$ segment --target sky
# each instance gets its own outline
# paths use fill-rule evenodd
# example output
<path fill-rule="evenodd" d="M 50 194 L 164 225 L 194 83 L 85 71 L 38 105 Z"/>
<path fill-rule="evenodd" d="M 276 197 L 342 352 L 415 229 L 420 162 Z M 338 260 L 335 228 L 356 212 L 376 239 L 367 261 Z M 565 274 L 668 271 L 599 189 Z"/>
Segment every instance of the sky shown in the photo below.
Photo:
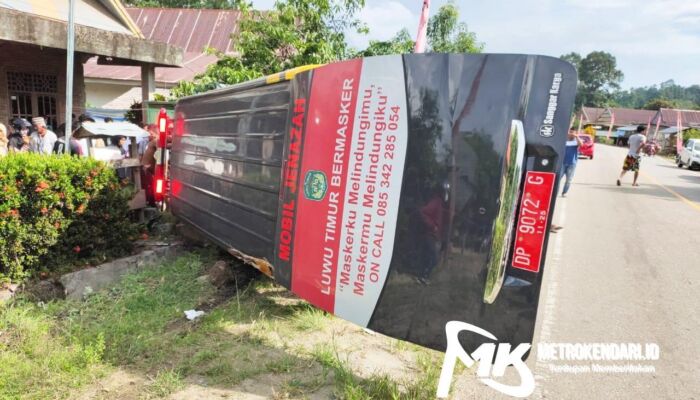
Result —
<path fill-rule="evenodd" d="M 672 79 L 678 84 L 686 86 L 700 83 L 700 0 L 452 0 L 460 9 L 460 18 L 484 45 L 484 51 L 491 53 L 522 53 L 558 56 L 574 51 L 584 56 L 592 51 L 600 50 L 609 52 L 617 58 L 618 68 L 624 72 L 623 88 L 648 86 Z M 364 48 L 370 40 L 386 40 L 405 27 L 415 36 L 422 0 L 366 0 L 366 6 L 358 16 L 370 27 L 369 36 L 348 32 L 348 41 L 354 48 Z M 270 9 L 275 0 L 253 0 L 254 6 L 260 9 Z M 431 16 L 435 13 L 448 0 L 431 0 Z"/>

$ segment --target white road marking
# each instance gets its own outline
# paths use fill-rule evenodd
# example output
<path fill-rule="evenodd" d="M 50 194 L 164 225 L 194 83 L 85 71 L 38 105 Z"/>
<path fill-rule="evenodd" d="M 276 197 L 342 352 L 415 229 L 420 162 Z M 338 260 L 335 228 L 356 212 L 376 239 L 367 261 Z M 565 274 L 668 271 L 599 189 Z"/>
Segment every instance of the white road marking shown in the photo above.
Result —
<path fill-rule="evenodd" d="M 546 275 L 545 295 L 543 299 L 544 304 L 540 306 L 539 314 L 541 315 L 542 321 L 538 337 L 537 343 L 550 341 L 556 320 L 555 313 L 558 291 L 558 280 L 559 268 L 562 257 L 562 252 L 563 234 L 567 230 L 563 229 L 556 233 L 550 258 L 547 260 Z M 532 398 L 542 399 L 546 393 L 543 390 L 544 384 L 549 379 L 547 363 L 535 361 L 535 369 L 534 373 L 536 382 L 536 387 L 534 392 Z M 560 200 L 558 206 L 559 211 L 558 216 L 557 225 L 564 227 L 566 223 L 566 201 Z M 536 348 L 532 348 L 531 356 L 537 357 Z M 532 347 L 536 346 L 535 342 Z"/>

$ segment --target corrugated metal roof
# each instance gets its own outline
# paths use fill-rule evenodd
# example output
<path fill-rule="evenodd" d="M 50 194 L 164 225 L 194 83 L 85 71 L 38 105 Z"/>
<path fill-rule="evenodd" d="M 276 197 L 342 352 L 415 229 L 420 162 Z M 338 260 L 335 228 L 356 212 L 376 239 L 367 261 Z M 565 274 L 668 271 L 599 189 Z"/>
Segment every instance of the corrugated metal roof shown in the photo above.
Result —
<path fill-rule="evenodd" d="M 183 9 L 151 8 L 127 8 L 127 12 L 140 28 L 147 39 L 166 43 L 183 48 L 185 52 L 201 52 L 207 47 L 212 47 L 220 51 L 226 52 L 230 46 L 230 36 L 237 26 L 241 13 L 236 10 Z"/>
<path fill-rule="evenodd" d="M 645 125 L 656 115 L 656 111 L 650 110 L 644 110 L 624 108 L 611 108 L 607 110 L 613 111 L 615 120 L 614 123 L 616 126 L 623 125 Z M 610 114 L 606 113 L 600 116 L 601 120 L 605 119 L 610 120 Z"/>
<path fill-rule="evenodd" d="M 584 107 L 582 107 L 585 120 L 586 121 L 591 124 L 594 124 L 605 110 L 604 108 Z"/>
<path fill-rule="evenodd" d="M 182 80 L 191 80 L 195 75 L 205 71 L 207 66 L 217 61 L 217 57 L 213 55 L 209 55 L 202 53 L 189 52 L 184 54 L 182 68 L 156 68 L 156 81 L 162 85 L 171 86 Z M 88 60 L 84 65 L 84 74 L 86 78 L 101 79 L 113 79 L 139 82 L 141 79 L 141 71 L 140 67 L 134 66 L 120 66 L 98 65 L 96 56 Z"/>
<path fill-rule="evenodd" d="M 205 71 L 207 66 L 217 61 L 215 56 L 201 54 L 208 46 L 223 52 L 231 52 L 231 34 L 236 31 L 241 13 L 236 10 L 182 9 L 152 8 L 126 8 L 128 13 L 138 26 L 146 39 L 170 44 L 185 49 L 183 68 L 156 68 L 156 81 L 162 84 L 172 85 L 181 80 L 191 80 L 196 75 Z M 96 59 L 91 59 L 85 64 L 84 73 L 86 78 L 140 81 L 140 67 L 109 66 L 97 65 Z"/>
<path fill-rule="evenodd" d="M 653 123 L 655 124 L 658 116 L 661 116 L 661 120 L 660 125 L 672 127 L 677 125 L 678 117 L 678 111 L 680 111 L 681 120 L 683 127 L 700 127 L 700 111 L 694 110 L 679 110 L 662 108 L 654 119 Z"/>
<path fill-rule="evenodd" d="M 614 112 L 614 125 L 616 126 L 648 124 L 650 118 L 653 119 L 656 114 L 656 111 L 648 110 L 643 110 L 624 108 L 603 108 L 583 107 L 584 116 L 586 120 L 586 123 L 595 124 L 609 125 L 611 121 L 612 115 Z"/>
<path fill-rule="evenodd" d="M 128 21 L 120 16 L 115 14 L 108 7 L 115 7 L 111 2 L 107 1 L 103 2 L 98 0 L 77 0 L 75 4 L 75 20 L 76 24 L 119 33 L 135 36 L 139 36 L 137 31 L 130 29 Z M 0 0 L 0 7 L 31 14 L 50 19 L 66 22 L 68 18 L 68 1 L 42 0 Z"/>

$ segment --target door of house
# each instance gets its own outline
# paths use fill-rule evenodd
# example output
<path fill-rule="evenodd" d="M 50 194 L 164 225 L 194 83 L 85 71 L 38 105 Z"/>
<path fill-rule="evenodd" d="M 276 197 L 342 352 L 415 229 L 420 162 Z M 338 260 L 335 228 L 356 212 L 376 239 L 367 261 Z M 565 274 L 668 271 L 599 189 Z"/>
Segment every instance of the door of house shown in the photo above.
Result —
<path fill-rule="evenodd" d="M 11 118 L 18 117 L 25 118 L 30 122 L 32 117 L 41 116 L 45 118 L 48 126 L 54 130 L 58 127 L 58 109 L 57 105 L 58 83 L 57 75 L 53 74 L 18 72 L 8 72 L 7 76 L 8 86 L 11 108 Z"/>

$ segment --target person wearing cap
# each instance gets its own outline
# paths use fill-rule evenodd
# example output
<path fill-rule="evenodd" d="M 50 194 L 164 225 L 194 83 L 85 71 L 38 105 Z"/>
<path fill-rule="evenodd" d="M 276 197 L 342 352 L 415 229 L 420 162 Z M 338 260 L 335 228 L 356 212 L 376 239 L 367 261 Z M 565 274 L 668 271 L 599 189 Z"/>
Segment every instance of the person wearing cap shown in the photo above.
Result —
<path fill-rule="evenodd" d="M 32 133 L 30 143 L 30 151 L 35 153 L 47 155 L 52 154 L 57 138 L 56 134 L 49 130 L 43 117 L 36 117 L 31 119 L 36 129 L 36 132 Z"/>

